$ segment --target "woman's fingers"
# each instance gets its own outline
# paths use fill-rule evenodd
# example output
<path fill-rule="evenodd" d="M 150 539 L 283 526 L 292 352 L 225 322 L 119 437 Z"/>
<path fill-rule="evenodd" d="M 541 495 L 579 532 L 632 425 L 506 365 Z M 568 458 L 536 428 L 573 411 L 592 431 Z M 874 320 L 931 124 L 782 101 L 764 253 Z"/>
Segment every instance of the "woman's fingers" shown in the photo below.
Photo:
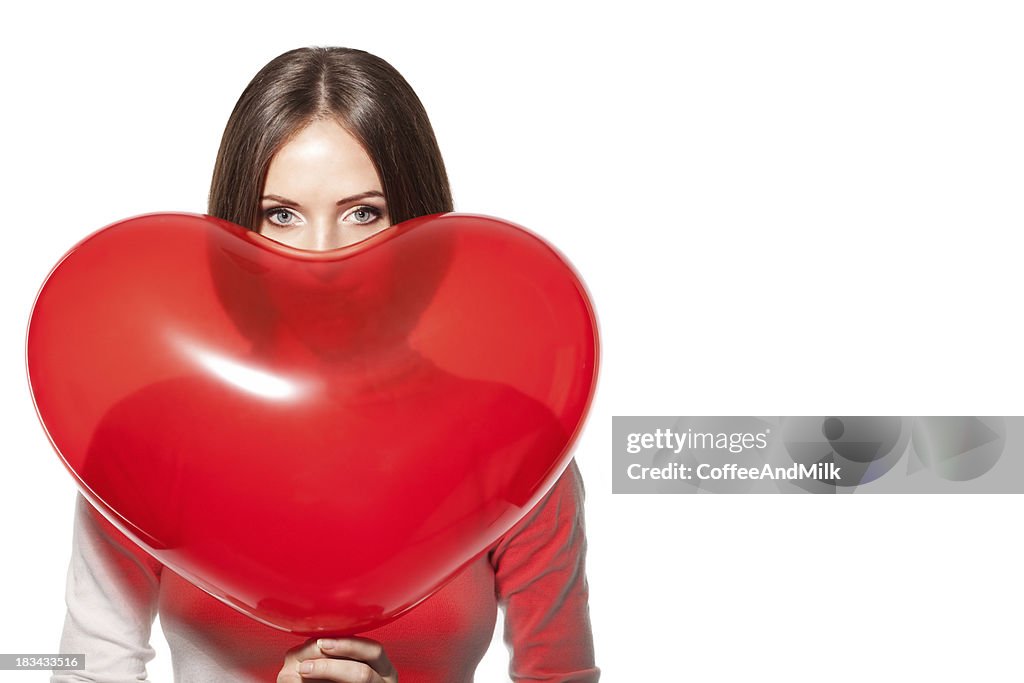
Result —
<path fill-rule="evenodd" d="M 319 648 L 327 657 L 341 657 L 365 662 L 382 678 L 394 677 L 394 669 L 381 644 L 375 640 L 357 637 L 349 637 L 338 639 L 320 639 Z"/>
<path fill-rule="evenodd" d="M 299 665 L 301 661 L 324 656 L 319 648 L 317 639 L 312 639 L 303 643 L 288 650 L 285 655 L 284 664 L 277 677 L 276 683 L 303 683 L 303 679 L 299 671 Z"/>
<path fill-rule="evenodd" d="M 343 659 L 308 659 L 300 663 L 300 673 L 304 681 L 311 679 L 330 681 L 337 683 L 386 683 L 386 679 L 367 664 L 359 661 Z"/>
<path fill-rule="evenodd" d="M 371 639 L 355 637 L 332 639 L 314 639 L 292 649 L 287 652 L 284 666 L 278 676 L 277 683 L 304 683 L 311 680 L 333 681 L 337 683 L 397 683 L 398 677 L 381 644 Z"/>

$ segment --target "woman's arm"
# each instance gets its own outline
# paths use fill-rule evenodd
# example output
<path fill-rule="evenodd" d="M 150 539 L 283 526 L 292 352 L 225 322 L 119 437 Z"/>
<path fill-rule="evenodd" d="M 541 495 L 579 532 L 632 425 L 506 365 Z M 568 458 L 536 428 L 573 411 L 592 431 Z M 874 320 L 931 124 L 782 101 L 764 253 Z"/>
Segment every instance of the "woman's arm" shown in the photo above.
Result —
<path fill-rule="evenodd" d="M 583 509 L 584 495 L 583 482 L 574 459 L 552 489 L 529 514 L 506 534 L 491 552 L 491 561 L 495 571 L 497 596 L 505 615 L 505 641 L 512 654 L 510 674 L 514 681 L 531 681 L 589 683 L 598 681 L 600 671 L 595 665 L 588 602 L 588 587 L 585 571 L 586 540 Z"/>
<path fill-rule="evenodd" d="M 50 683 L 94 682 L 113 683 L 147 681 L 146 663 L 156 655 L 149 642 L 152 624 L 157 611 L 161 565 L 110 523 L 79 494 L 76 501 L 71 559 L 67 575 L 66 594 L 67 611 L 59 651 L 65 653 L 84 653 L 86 670 L 53 673 Z"/>

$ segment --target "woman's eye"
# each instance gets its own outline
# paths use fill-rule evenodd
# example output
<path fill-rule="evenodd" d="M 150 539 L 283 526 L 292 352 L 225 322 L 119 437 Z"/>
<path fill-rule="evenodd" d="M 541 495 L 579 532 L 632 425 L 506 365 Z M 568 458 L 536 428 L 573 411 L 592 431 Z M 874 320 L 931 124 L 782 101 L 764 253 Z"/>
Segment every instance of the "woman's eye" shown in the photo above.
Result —
<path fill-rule="evenodd" d="M 286 226 L 291 224 L 294 222 L 295 216 L 290 210 L 282 208 L 274 208 L 266 212 L 267 218 L 273 225 Z"/>
<path fill-rule="evenodd" d="M 374 207 L 368 206 L 360 206 L 349 212 L 345 217 L 346 220 L 350 218 L 357 224 L 367 224 L 373 222 L 382 216 L 381 211 Z"/>

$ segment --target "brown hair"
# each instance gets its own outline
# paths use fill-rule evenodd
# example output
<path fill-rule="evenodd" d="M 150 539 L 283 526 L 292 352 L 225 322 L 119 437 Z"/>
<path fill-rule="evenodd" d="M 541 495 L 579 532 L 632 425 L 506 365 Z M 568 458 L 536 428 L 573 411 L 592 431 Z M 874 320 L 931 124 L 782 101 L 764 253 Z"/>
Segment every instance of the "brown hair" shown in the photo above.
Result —
<path fill-rule="evenodd" d="M 387 62 L 362 50 L 336 47 L 307 47 L 284 52 L 261 69 L 243 91 L 226 125 L 214 169 L 208 203 L 208 213 L 255 231 L 259 225 L 259 199 L 272 156 L 298 131 L 317 119 L 335 118 L 359 141 L 373 162 L 381 182 L 392 225 L 419 216 L 453 211 L 452 197 L 444 164 L 427 114 L 408 82 Z"/>

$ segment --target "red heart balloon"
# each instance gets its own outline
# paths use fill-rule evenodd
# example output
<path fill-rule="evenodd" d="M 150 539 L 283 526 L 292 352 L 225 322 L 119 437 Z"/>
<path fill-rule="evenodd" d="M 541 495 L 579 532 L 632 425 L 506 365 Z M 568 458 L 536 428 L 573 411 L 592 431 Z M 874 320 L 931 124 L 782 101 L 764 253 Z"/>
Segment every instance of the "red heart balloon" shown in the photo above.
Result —
<path fill-rule="evenodd" d="M 598 355 L 597 325 L 585 288 L 565 259 L 541 239 L 514 224 L 483 216 L 446 214 L 410 220 L 352 246 L 327 252 L 298 251 L 226 221 L 190 214 L 151 214 L 116 223 L 81 240 L 52 270 L 37 296 L 27 334 L 27 372 L 37 411 L 54 446 L 85 495 L 108 519 L 161 562 L 219 599 L 260 621 L 298 634 L 353 633 L 381 626 L 422 601 L 500 538 L 541 498 L 566 466 L 595 389 Z"/>

